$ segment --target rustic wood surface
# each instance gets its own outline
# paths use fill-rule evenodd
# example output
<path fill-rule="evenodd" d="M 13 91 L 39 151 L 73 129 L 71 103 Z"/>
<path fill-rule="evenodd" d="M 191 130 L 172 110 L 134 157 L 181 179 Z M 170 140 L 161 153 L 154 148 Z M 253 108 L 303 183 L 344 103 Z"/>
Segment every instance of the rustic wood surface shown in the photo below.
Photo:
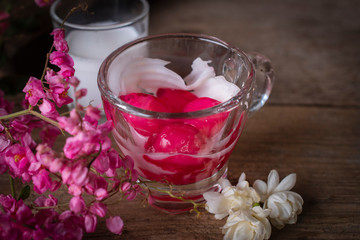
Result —
<path fill-rule="evenodd" d="M 173 32 L 188 32 L 209 34 L 220 38 L 246 51 L 258 51 L 269 57 L 272 61 L 276 72 L 276 81 L 269 102 L 247 121 L 244 132 L 230 159 L 228 177 L 234 185 L 241 173 L 245 172 L 250 183 L 257 179 L 266 179 L 270 169 L 278 169 L 281 178 L 293 172 L 297 173 L 297 183 L 294 190 L 304 198 L 303 211 L 296 224 L 287 226 L 281 230 L 273 229 L 271 239 L 335 239 L 360 239 L 360 76 L 359 72 L 360 60 L 360 0 L 322 0 L 312 1 L 278 0 L 251 1 L 237 0 L 184 0 L 180 1 L 150 0 L 150 34 Z M 213 215 L 203 211 L 199 218 L 190 213 L 175 215 L 169 215 L 145 206 L 138 200 L 130 202 L 124 201 L 112 208 L 112 212 L 121 216 L 125 223 L 124 234 L 116 237 L 107 231 L 103 221 L 99 224 L 96 233 L 84 235 L 86 239 L 222 239 L 221 227 L 226 220 L 215 220 Z M 1 179 L 1 192 L 9 192 L 7 179 L 4 175 Z"/>

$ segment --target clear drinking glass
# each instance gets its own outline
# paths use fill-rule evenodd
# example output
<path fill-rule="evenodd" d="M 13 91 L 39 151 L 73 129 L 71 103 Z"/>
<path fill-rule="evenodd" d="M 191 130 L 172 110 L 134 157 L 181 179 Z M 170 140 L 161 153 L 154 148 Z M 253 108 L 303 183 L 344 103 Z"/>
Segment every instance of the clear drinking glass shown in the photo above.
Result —
<path fill-rule="evenodd" d="M 113 135 L 122 155 L 128 155 L 134 160 L 135 168 L 139 173 L 140 179 L 150 189 L 154 207 L 170 212 L 181 212 L 191 208 L 192 204 L 184 200 L 191 200 L 197 202 L 203 201 L 202 194 L 207 191 L 219 191 L 218 180 L 226 177 L 228 159 L 235 146 L 244 126 L 248 114 L 260 108 L 268 98 L 273 84 L 273 71 L 270 61 L 260 54 L 250 56 L 225 42 L 214 37 L 203 35 L 179 33 L 151 36 L 139 39 L 120 47 L 105 59 L 100 68 L 98 79 L 98 86 L 100 90 L 106 115 L 114 124 Z M 128 64 L 141 58 L 161 59 L 170 62 L 167 66 L 178 74 L 183 77 L 189 74 L 193 61 L 198 57 L 208 62 L 210 66 L 214 68 L 216 75 L 223 75 L 227 81 L 237 85 L 240 90 L 236 95 L 218 105 L 198 111 L 174 113 L 149 111 L 130 105 L 119 98 L 123 91 L 122 86 L 127 77 L 125 73 L 128 69 Z M 180 126 L 181 131 L 190 125 L 200 130 L 209 127 L 211 133 L 202 136 L 201 151 L 193 150 L 191 145 L 187 146 L 187 150 L 156 151 L 148 146 L 158 137 L 164 129 L 174 125 Z M 183 130 L 184 134 L 178 134 L 175 141 L 182 142 L 190 139 L 190 143 L 197 135 L 191 136 L 192 132 Z M 156 76 L 149 75 L 142 79 L 144 85 L 151 86 Z M 146 65 L 139 65 L 138 70 L 146 67 Z M 256 70 L 259 77 L 255 82 L 255 74 Z M 180 199 L 169 196 L 169 192 Z M 150 135 L 147 129 L 152 129 Z"/>
<path fill-rule="evenodd" d="M 78 89 L 85 88 L 88 90 L 86 97 L 80 99 L 80 103 L 85 106 L 91 103 L 96 106 L 102 103 L 100 95 L 97 86 L 97 76 L 99 68 L 102 62 L 109 54 L 120 46 L 135 39 L 148 35 L 148 20 L 149 6 L 146 0 L 67 0 L 57 0 L 51 7 L 50 12 L 53 22 L 54 27 L 59 27 L 72 8 L 79 6 L 80 3 L 84 3 L 88 6 L 87 11 L 78 10 L 71 14 L 64 24 L 66 39 L 70 48 L 69 53 L 74 60 L 75 76 L 81 81 Z M 69 91 L 70 97 L 74 98 L 74 91 Z"/>

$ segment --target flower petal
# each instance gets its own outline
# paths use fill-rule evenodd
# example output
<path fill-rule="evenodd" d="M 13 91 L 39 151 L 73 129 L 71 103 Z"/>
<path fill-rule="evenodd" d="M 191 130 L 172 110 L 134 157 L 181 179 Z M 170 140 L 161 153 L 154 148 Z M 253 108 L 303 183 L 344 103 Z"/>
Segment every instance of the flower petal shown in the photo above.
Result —
<path fill-rule="evenodd" d="M 211 213 L 215 214 L 215 218 L 218 219 L 222 219 L 228 215 L 228 212 L 229 208 L 227 203 L 226 202 L 226 198 L 219 193 L 215 192 L 207 192 L 203 194 L 203 196 L 207 203 L 206 204 L 206 210 Z"/>
<path fill-rule="evenodd" d="M 268 180 L 267 184 L 268 184 L 267 194 L 270 195 L 274 190 L 279 183 L 279 175 L 277 171 L 275 170 L 271 170 L 268 176 Z"/>
<path fill-rule="evenodd" d="M 249 186 L 248 182 L 246 180 L 246 174 L 243 172 L 240 176 L 238 182 L 239 183 L 235 186 L 240 189 L 248 188 Z"/>
<path fill-rule="evenodd" d="M 253 187 L 260 196 L 261 198 L 261 202 L 264 202 L 266 200 L 267 196 L 267 185 L 264 181 L 260 180 L 256 180 L 253 185 Z"/>
<path fill-rule="evenodd" d="M 114 216 L 116 217 L 109 217 L 106 221 L 106 225 L 107 227 L 112 233 L 120 235 L 122 232 L 124 224 L 122 219 L 118 216 Z"/>
<path fill-rule="evenodd" d="M 291 190 L 295 185 L 296 183 L 296 175 L 294 172 L 283 179 L 280 183 L 274 190 L 274 192 L 287 191 Z"/>
<path fill-rule="evenodd" d="M 222 178 L 220 179 L 218 180 L 220 181 L 218 181 L 222 189 L 224 189 L 228 187 L 231 187 L 232 185 L 228 179 Z"/>

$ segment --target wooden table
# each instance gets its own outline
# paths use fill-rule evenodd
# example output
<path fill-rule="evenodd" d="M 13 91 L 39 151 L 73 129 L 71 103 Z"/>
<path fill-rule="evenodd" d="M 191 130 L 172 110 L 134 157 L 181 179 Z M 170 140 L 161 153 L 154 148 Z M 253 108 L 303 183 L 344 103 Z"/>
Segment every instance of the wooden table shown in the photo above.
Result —
<path fill-rule="evenodd" d="M 183 32 L 202 33 L 216 36 L 237 46 L 244 51 L 259 51 L 271 59 L 276 72 L 276 82 L 269 101 L 264 107 L 247 121 L 244 132 L 229 161 L 228 179 L 235 185 L 241 172 L 245 172 L 250 183 L 257 179 L 266 179 L 270 169 L 278 169 L 281 178 L 293 172 L 297 173 L 297 183 L 294 190 L 304 198 L 303 211 L 295 225 L 288 225 L 280 231 L 273 229 L 271 239 L 337 239 L 360 239 L 360 76 L 358 72 L 360 64 L 360 1 L 352 0 L 328 0 L 306 1 L 284 0 L 245 1 L 237 0 L 184 0 L 180 1 L 150 0 L 150 34 L 170 32 Z M 110 210 L 115 214 L 119 214 L 125 222 L 123 236 L 114 236 L 107 231 L 104 222 L 100 223 L 96 233 L 86 235 L 84 239 L 222 239 L 221 228 L 226 220 L 218 220 L 204 210 L 199 218 L 194 214 L 167 215 L 149 207 L 144 207 L 139 200 L 124 202 Z"/>

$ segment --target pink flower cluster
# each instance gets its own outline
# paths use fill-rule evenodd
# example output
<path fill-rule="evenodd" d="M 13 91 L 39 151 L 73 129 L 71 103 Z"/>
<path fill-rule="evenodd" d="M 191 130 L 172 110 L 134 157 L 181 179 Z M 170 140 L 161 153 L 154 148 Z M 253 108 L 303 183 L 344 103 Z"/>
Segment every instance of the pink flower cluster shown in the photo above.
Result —
<path fill-rule="evenodd" d="M 82 216 L 80 216 L 73 212 L 69 211 L 65 211 L 61 214 L 57 213 L 54 209 L 57 205 L 58 200 L 51 195 L 47 198 L 43 196 L 37 198 L 34 202 L 35 209 L 37 207 L 44 208 L 45 209 L 40 209 L 34 213 L 30 207 L 24 204 L 23 200 L 16 200 L 11 196 L 0 195 L 0 204 L 4 212 L 0 214 L 0 233 L 1 239 L 20 239 L 24 240 L 31 239 L 35 240 L 52 239 L 82 239 L 84 226 L 84 220 Z"/>
<path fill-rule="evenodd" d="M 4 210 L 0 215 L 0 236 L 4 239 L 82 239 L 83 231 L 94 232 L 99 218 L 107 217 L 106 224 L 109 230 L 116 234 L 121 234 L 123 227 L 122 219 L 118 216 L 111 216 L 104 201 L 117 193 L 121 193 L 129 200 L 134 199 L 138 194 L 142 194 L 140 186 L 136 183 L 138 176 L 131 158 L 127 157 L 121 159 L 117 152 L 112 147 L 111 139 L 107 136 L 112 129 L 112 123 L 108 121 L 100 124 L 101 112 L 99 108 L 90 105 L 85 107 L 79 104 L 66 116 L 60 115 L 57 108 L 70 103 L 74 100 L 68 96 L 69 86 L 78 87 L 79 81 L 74 75 L 74 62 L 68 53 L 69 49 L 65 38 L 63 29 L 55 29 L 51 34 L 54 38 L 54 51 L 49 54 L 49 62 L 57 67 L 57 71 L 47 67 L 45 76 L 41 80 L 31 76 L 23 91 L 25 94 L 24 113 L 12 118 L 3 118 L 0 122 L 0 174 L 7 172 L 14 178 L 19 178 L 24 182 L 32 182 L 35 193 L 42 194 L 48 191 L 57 191 L 61 185 L 65 186 L 72 197 L 69 203 L 69 210 L 60 214 L 56 212 L 57 206 L 57 200 L 50 195 L 46 198 L 42 196 L 35 201 L 35 205 L 26 206 L 22 200 L 16 200 L 12 197 L 0 195 L 0 203 Z M 10 116 L 12 108 L 11 104 L 2 98 L 4 93 L 0 92 L 0 117 Z M 62 132 L 68 136 L 61 152 L 54 151 L 53 146 L 57 136 Z M 40 129 L 40 136 L 43 142 L 37 143 L 32 137 L 33 129 Z M 75 94 L 75 104 L 77 99 L 86 95 L 86 90 L 80 89 Z M 41 114 L 40 119 L 34 113 L 36 106 Z M 47 208 L 36 211 L 38 207 Z"/>
<path fill-rule="evenodd" d="M 86 112 L 82 118 L 77 109 L 72 110 L 69 117 L 58 117 L 57 119 L 61 127 L 71 135 L 66 141 L 63 149 L 63 153 L 59 154 L 45 144 L 39 144 L 37 147 L 37 152 L 36 156 L 40 163 L 44 166 L 52 173 L 61 176 L 62 181 L 68 188 L 68 192 L 73 196 L 69 204 L 70 210 L 84 217 L 86 232 L 94 232 L 97 222 L 97 217 L 105 217 L 107 213 L 107 207 L 102 201 L 106 199 L 111 195 L 120 191 L 124 193 L 128 200 L 133 199 L 140 191 L 140 187 L 134 183 L 137 179 L 137 173 L 133 168 L 134 166 L 131 158 L 127 157 L 122 160 L 117 153 L 111 146 L 111 140 L 108 135 L 112 128 L 112 123 L 108 121 L 102 124 L 97 124 L 100 117 L 100 109 L 90 106 L 83 110 Z M 107 223 L 109 230 L 120 235 L 122 229 L 117 229 L 111 224 L 113 221 L 118 222 L 120 217 L 111 217 L 107 219 Z M 83 196 L 85 194 L 93 196 L 93 202 L 86 204 Z M 42 183 L 47 183 L 43 179 Z M 121 174 L 123 169 L 124 175 Z"/>
<path fill-rule="evenodd" d="M 40 101 L 39 108 L 40 112 L 45 116 L 54 119 L 59 115 L 56 108 L 73 102 L 73 99 L 68 96 L 70 85 L 73 81 L 69 79 L 74 76 L 75 69 L 73 68 L 74 62 L 68 53 L 69 49 L 65 38 L 64 29 L 60 28 L 56 28 L 51 34 L 54 38 L 54 43 L 53 45 L 55 49 L 50 55 L 50 63 L 58 67 L 60 70 L 56 72 L 49 68 L 48 68 L 44 79 L 47 80 L 43 82 L 35 77 L 31 77 L 23 90 L 26 93 L 25 98 L 31 106 L 36 106 Z"/>
<path fill-rule="evenodd" d="M 7 169 L 11 176 L 20 178 L 25 182 L 33 181 L 34 189 L 39 195 L 47 190 L 56 191 L 60 186 L 60 181 L 52 181 L 48 171 L 43 168 L 43 166 L 35 156 L 34 151 L 37 144 L 31 136 L 33 130 L 37 128 L 41 129 L 40 134 L 44 143 L 51 147 L 59 134 L 60 130 L 54 126 L 44 121 L 40 121 L 35 117 L 31 115 L 24 115 L 12 119 L 7 123 L 1 121 L 0 130 L 0 173 L 4 173 Z M 26 93 L 25 98 L 25 105 L 29 105 L 31 109 L 37 105 L 42 115 L 50 119 L 56 119 L 59 115 L 57 110 L 55 104 L 60 107 L 73 101 L 67 94 L 69 87 L 68 79 L 72 75 L 64 74 L 60 70 L 58 73 L 49 68 L 45 77 L 45 83 L 35 77 L 31 77 L 23 90 Z M 66 41 L 64 39 L 64 29 L 56 29 L 51 33 L 54 37 L 54 44 L 56 51 L 51 53 L 50 58 L 53 54 L 62 53 L 65 59 L 70 58 Z M 8 103 L 4 100 L 1 94 L 0 109 L 0 115 L 3 116 L 9 114 L 11 110 Z M 73 64 L 72 60 L 65 63 L 59 63 L 58 67 L 66 69 L 72 68 Z"/>
<path fill-rule="evenodd" d="M 52 181 L 35 156 L 33 152 L 36 146 L 36 143 L 31 134 L 34 129 L 37 128 L 41 129 L 40 136 L 51 146 L 55 140 L 54 137 L 60 133 L 60 130 L 53 126 L 43 121 L 39 121 L 34 116 L 28 115 L 24 115 L 17 118 L 12 119 L 6 124 L 1 121 L 0 128 L 0 174 L 8 171 L 11 176 L 15 178 L 20 178 L 25 182 L 33 181 L 35 192 L 42 193 L 46 190 L 39 181 L 39 178 L 47 179 L 47 185 L 49 190 L 54 191 L 60 186 L 58 181 Z M 4 116 L 10 113 L 12 108 L 9 102 L 3 99 L 3 95 L 0 91 L 0 116 Z"/>

